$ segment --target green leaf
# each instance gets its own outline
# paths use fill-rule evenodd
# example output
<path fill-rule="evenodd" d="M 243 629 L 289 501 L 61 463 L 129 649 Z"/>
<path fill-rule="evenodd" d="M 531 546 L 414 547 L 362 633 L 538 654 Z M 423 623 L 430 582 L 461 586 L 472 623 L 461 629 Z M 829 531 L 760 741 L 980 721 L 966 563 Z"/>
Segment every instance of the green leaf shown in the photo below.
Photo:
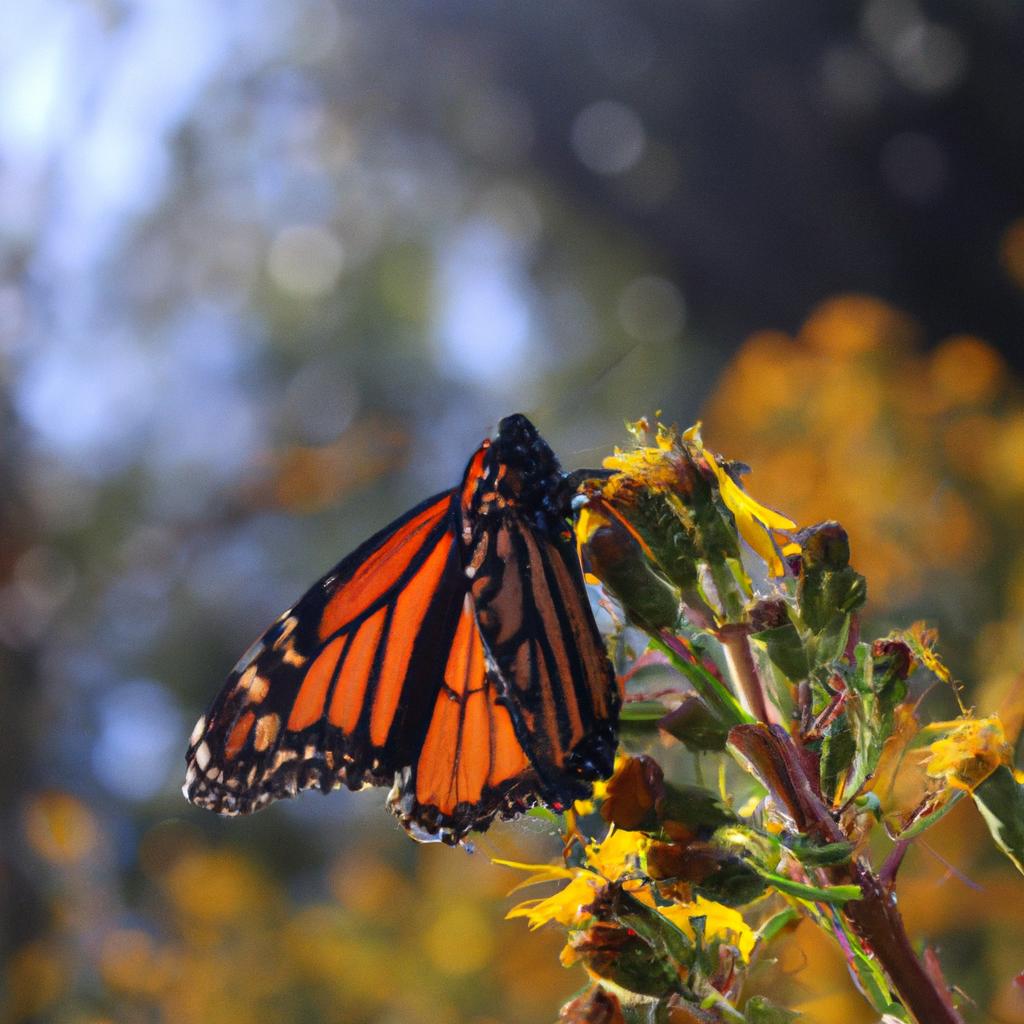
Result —
<path fill-rule="evenodd" d="M 561 827 L 563 823 L 563 819 L 562 815 L 558 814 L 543 806 L 536 806 L 531 808 L 526 812 L 528 816 L 540 819 L 557 825 Z"/>
<path fill-rule="evenodd" d="M 996 771 L 974 789 L 972 795 L 999 849 L 1011 860 L 1018 870 L 1024 873 L 1024 785 L 1016 781 L 1013 771 L 1007 765 L 1001 765 Z"/>
<path fill-rule="evenodd" d="M 621 708 L 619 717 L 620 721 L 658 721 L 668 713 L 668 709 L 658 701 L 650 700 L 626 702 Z"/>
<path fill-rule="evenodd" d="M 737 822 L 737 816 L 723 804 L 717 795 L 698 786 L 665 782 L 664 787 L 664 795 L 657 801 L 656 810 L 658 820 L 662 822 L 673 822 L 686 826 L 690 831 L 713 830 Z"/>
<path fill-rule="evenodd" d="M 847 714 L 842 713 L 827 727 L 823 739 L 820 764 L 820 777 L 822 792 L 828 802 L 832 803 L 840 783 L 844 780 L 857 752 L 857 745 Z"/>
<path fill-rule="evenodd" d="M 758 943 L 767 945 L 784 930 L 801 919 L 801 914 L 794 907 L 788 907 L 773 916 L 758 929 L 756 936 Z"/>
<path fill-rule="evenodd" d="M 744 1008 L 745 1021 L 749 1024 L 785 1024 L 800 1019 L 801 1014 L 778 1006 L 762 996 L 756 994 L 748 1000 Z"/>
<path fill-rule="evenodd" d="M 695 752 L 724 750 L 728 736 L 728 730 L 712 712 L 705 702 L 695 694 L 687 694 L 678 707 L 664 716 L 659 722 L 659 727 L 681 741 L 689 749 Z"/>
<path fill-rule="evenodd" d="M 834 905 L 841 905 L 852 900 L 859 900 L 862 896 L 862 889 L 857 885 L 845 885 L 820 887 L 797 882 L 784 876 L 762 870 L 755 865 L 755 869 L 771 886 L 784 893 L 803 900 Z"/>
<path fill-rule="evenodd" d="M 782 625 L 751 634 L 750 639 L 764 646 L 770 660 L 789 680 L 796 682 L 807 677 L 810 668 L 807 652 L 802 638 L 792 621 Z"/>

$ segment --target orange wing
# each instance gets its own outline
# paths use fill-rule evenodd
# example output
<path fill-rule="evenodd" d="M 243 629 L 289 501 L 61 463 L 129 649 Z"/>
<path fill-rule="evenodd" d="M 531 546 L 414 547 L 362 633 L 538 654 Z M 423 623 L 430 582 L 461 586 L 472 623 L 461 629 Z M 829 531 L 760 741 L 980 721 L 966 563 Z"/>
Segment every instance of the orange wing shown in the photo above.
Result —
<path fill-rule="evenodd" d="M 494 534 L 495 558 L 488 562 L 489 572 L 474 579 L 471 588 L 482 638 L 500 678 L 508 681 L 506 701 L 518 736 L 528 750 L 546 802 L 558 810 L 589 794 L 591 780 L 610 775 L 615 749 L 620 692 L 589 606 L 581 570 L 571 543 L 557 543 L 517 517 L 507 516 Z"/>
<path fill-rule="evenodd" d="M 441 827 L 457 834 L 492 818 L 498 812 L 507 817 L 537 803 L 537 781 L 526 753 L 517 738 L 507 707 L 497 701 L 502 687 L 488 666 L 470 595 L 466 595 L 419 757 L 398 779 L 388 803 L 410 831 L 417 832 L 416 825 L 432 833 Z"/>
<path fill-rule="evenodd" d="M 407 827 L 456 839 L 472 827 L 484 827 L 500 811 L 510 815 L 535 801 L 528 760 L 515 735 L 507 710 L 496 702 L 499 687 L 490 680 L 456 545 L 453 493 L 430 499 L 360 547 L 323 578 L 273 625 L 236 666 L 208 713 L 196 725 L 187 756 L 186 796 L 194 803 L 224 813 L 246 813 L 303 789 L 387 785 L 400 780 L 391 802 Z"/>

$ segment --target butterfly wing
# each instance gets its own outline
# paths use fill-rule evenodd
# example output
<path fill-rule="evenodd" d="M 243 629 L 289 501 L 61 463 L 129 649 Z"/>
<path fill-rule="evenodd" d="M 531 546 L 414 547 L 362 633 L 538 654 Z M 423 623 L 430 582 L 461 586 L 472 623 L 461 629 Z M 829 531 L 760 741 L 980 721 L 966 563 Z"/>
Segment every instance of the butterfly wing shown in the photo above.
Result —
<path fill-rule="evenodd" d="M 509 710 L 514 729 L 534 768 L 544 802 L 560 808 L 589 795 L 592 781 L 611 775 L 616 747 L 620 691 L 592 613 L 576 550 L 567 527 L 568 499 L 572 492 L 554 454 L 524 416 L 503 419 L 495 444 L 470 463 L 461 490 L 462 534 L 468 545 L 465 555 L 478 627 L 501 688 L 499 699 Z"/>
<path fill-rule="evenodd" d="M 502 695 L 520 738 L 539 777 L 545 802 L 553 806 L 569 806 L 574 800 L 589 796 L 591 781 L 611 775 L 617 742 L 618 688 L 587 600 L 585 585 L 576 557 L 517 516 L 510 516 L 494 531 L 495 558 L 489 574 L 475 581 L 472 588 L 480 631 L 500 679 L 507 683 Z"/>
<path fill-rule="evenodd" d="M 480 634 L 473 600 L 466 594 L 428 727 L 415 763 L 398 775 L 388 804 L 413 835 L 441 833 L 442 838 L 453 842 L 471 829 L 484 830 L 497 814 L 507 819 L 540 802 L 540 783 L 518 738 L 507 707 L 499 701 L 504 687 L 489 665 Z"/>
<path fill-rule="evenodd" d="M 390 785 L 399 776 L 391 806 L 410 830 L 455 840 L 471 828 L 484 828 L 498 812 L 509 816 L 536 801 L 534 777 L 488 668 L 456 545 L 454 494 L 450 491 L 426 501 L 369 540 L 322 578 L 258 640 L 234 668 L 207 714 L 197 722 L 187 755 L 186 795 L 193 803 L 226 814 L 253 812 L 273 800 L 315 786 L 327 792 L 339 786 Z"/>
<path fill-rule="evenodd" d="M 374 536 L 322 578 L 258 640 L 237 665 L 190 740 L 185 794 L 192 802 L 222 813 L 247 813 L 305 788 L 394 784 L 388 803 L 412 834 L 455 842 L 471 829 L 484 830 L 497 815 L 508 818 L 541 801 L 561 808 L 590 793 L 592 779 L 610 775 L 616 742 L 619 692 L 587 601 L 585 585 L 565 524 L 565 480 L 551 451 L 524 417 L 503 419 L 496 443 L 485 442 L 471 459 L 460 487 L 429 499 Z"/>

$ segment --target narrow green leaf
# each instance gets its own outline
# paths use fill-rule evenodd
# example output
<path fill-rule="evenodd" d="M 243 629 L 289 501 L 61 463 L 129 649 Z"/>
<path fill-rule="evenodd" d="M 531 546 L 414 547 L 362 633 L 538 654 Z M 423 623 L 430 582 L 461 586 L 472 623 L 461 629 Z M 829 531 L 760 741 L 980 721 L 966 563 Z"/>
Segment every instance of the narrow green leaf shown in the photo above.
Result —
<path fill-rule="evenodd" d="M 713 675 L 701 666 L 687 661 L 680 656 L 658 636 L 651 636 L 651 645 L 665 654 L 672 665 L 686 677 L 726 729 L 736 725 L 755 722 L 754 718 L 746 712 L 728 689 Z"/>
<path fill-rule="evenodd" d="M 794 907 L 788 907 L 765 922 L 757 932 L 757 941 L 762 944 L 767 945 L 790 925 L 800 920 L 801 915 Z"/>
<path fill-rule="evenodd" d="M 621 721 L 658 721 L 668 713 L 668 709 L 658 701 L 650 700 L 626 702 L 621 708 L 619 717 Z"/>
<path fill-rule="evenodd" d="M 807 901 L 838 905 L 862 898 L 862 891 L 858 885 L 847 885 L 819 887 L 797 882 L 784 876 L 761 870 L 754 865 L 755 869 L 771 886 L 784 893 Z"/>
<path fill-rule="evenodd" d="M 1013 771 L 1007 765 L 1002 765 L 987 779 L 975 788 L 972 795 L 999 849 L 1011 860 L 1018 870 L 1024 873 L 1024 785 L 1016 781 Z"/>

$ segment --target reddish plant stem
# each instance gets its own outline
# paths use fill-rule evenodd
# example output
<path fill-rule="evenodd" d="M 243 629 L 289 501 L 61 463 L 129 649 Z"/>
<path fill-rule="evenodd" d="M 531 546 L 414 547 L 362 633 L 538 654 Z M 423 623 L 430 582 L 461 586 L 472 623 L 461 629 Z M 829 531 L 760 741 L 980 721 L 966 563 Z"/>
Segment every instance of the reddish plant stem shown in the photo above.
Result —
<path fill-rule="evenodd" d="M 845 904 L 842 911 L 869 953 L 877 959 L 906 1008 L 919 1024 L 963 1024 L 943 985 L 939 985 L 915 954 L 892 892 L 863 859 L 858 858 L 849 863 L 828 868 L 826 874 L 833 884 L 855 884 L 861 886 L 862 898 Z M 817 787 L 808 773 L 804 756 L 785 730 L 777 726 L 748 725 L 735 727 L 730 734 L 730 741 L 751 763 L 800 831 L 830 843 L 845 841 L 846 837 L 822 800 Z"/>
<path fill-rule="evenodd" d="M 863 942 L 881 965 L 901 1000 L 918 1024 L 963 1024 L 962 1019 L 950 1002 L 948 992 L 941 989 L 914 952 L 894 897 L 866 864 L 859 860 L 848 866 L 851 880 L 862 887 L 863 899 L 845 904 L 844 913 Z"/>

